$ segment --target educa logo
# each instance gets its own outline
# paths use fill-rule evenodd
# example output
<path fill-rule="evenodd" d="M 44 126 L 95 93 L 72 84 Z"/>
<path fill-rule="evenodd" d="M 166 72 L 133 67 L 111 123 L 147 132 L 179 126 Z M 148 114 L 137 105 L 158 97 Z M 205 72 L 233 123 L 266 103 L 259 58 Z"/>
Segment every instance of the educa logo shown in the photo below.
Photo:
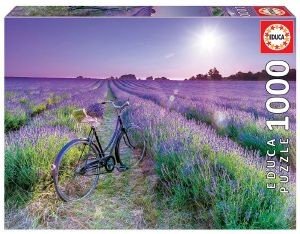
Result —
<path fill-rule="evenodd" d="M 293 53 L 293 21 L 261 21 L 261 33 L 260 37 L 261 43 L 261 53 Z"/>
<path fill-rule="evenodd" d="M 254 8 L 258 16 L 282 16 L 291 16 L 291 14 L 287 8 L 283 6 L 254 6 Z"/>
<path fill-rule="evenodd" d="M 261 8 L 258 10 L 261 15 L 274 16 L 281 16 L 285 15 L 286 12 L 282 9 L 274 7 L 263 7 L 265 8 Z"/>
<path fill-rule="evenodd" d="M 266 28 L 266 29 L 264 33 L 264 42 L 268 48 L 272 49 L 273 50 L 282 50 L 286 48 L 289 45 L 290 41 L 290 32 L 288 28 L 281 24 L 273 24 Z"/>

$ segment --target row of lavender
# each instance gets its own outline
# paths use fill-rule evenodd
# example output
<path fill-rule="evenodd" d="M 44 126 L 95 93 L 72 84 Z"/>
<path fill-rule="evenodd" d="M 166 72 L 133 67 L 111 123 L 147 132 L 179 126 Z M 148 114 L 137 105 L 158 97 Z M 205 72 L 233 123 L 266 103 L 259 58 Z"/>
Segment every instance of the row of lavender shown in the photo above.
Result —
<path fill-rule="evenodd" d="M 59 103 L 89 89 L 94 88 L 100 85 L 102 81 L 84 81 L 72 82 L 67 79 L 54 81 L 50 79 L 9 78 L 6 78 L 5 87 L 6 87 L 5 94 L 5 109 L 7 115 L 12 117 L 12 122 L 13 120 L 17 121 L 18 118 L 14 119 L 13 117 L 24 116 L 26 121 L 18 126 L 13 125 L 9 127 L 9 121 L 6 121 L 6 132 L 12 130 L 16 130 L 23 125 L 32 117 L 39 114 L 47 109 L 51 108 L 51 106 Z"/>
<path fill-rule="evenodd" d="M 188 119 L 193 119 L 209 125 L 216 129 L 218 134 L 227 136 L 241 145 L 246 148 L 259 151 L 261 155 L 266 155 L 267 151 L 270 147 L 266 144 L 267 141 L 275 138 L 277 142 L 275 149 L 278 156 L 282 156 L 286 157 L 286 153 L 281 153 L 284 146 L 278 143 L 280 138 L 290 138 L 290 144 L 289 161 L 292 169 L 295 169 L 296 164 L 295 137 L 296 139 L 295 128 L 295 105 L 292 100 L 295 100 L 295 88 L 293 83 L 289 97 L 291 101 L 292 111 L 290 111 L 291 129 L 289 132 L 279 129 L 272 131 L 266 130 L 266 118 L 270 117 L 266 110 L 264 104 L 267 98 L 264 90 L 264 84 L 260 82 L 252 83 L 254 82 L 217 82 L 213 83 L 209 82 L 174 82 L 170 81 L 162 82 L 120 81 L 115 83 L 120 89 L 145 99 L 151 100 L 156 103 L 170 110 L 174 110 L 182 114 Z"/>
<path fill-rule="evenodd" d="M 39 115 L 35 116 L 23 127 L 18 131 L 11 132 L 6 135 L 6 139 L 13 143 L 15 138 L 18 142 L 23 142 L 20 138 L 29 141 L 32 140 L 39 139 L 34 137 L 26 136 L 26 134 L 44 127 L 46 128 L 57 127 L 67 128 L 74 132 L 80 128 L 80 125 L 76 124 L 75 120 L 71 118 L 71 112 L 76 108 L 83 108 L 105 98 L 107 89 L 107 85 L 105 81 L 92 81 L 79 83 L 71 81 L 65 81 L 49 82 L 47 88 L 48 92 L 42 92 L 44 84 L 44 80 L 38 80 L 40 86 L 36 85 L 31 88 L 30 84 L 27 90 L 26 87 L 22 88 L 23 93 L 17 91 L 21 98 L 27 98 L 32 102 L 37 102 L 42 103 L 50 95 L 55 95 L 59 96 L 66 95 L 60 101 Z M 35 97 L 28 95 L 28 90 L 31 90 L 35 93 L 39 92 L 39 96 L 35 96 Z M 6 105 L 6 111 L 10 111 L 11 105 Z M 14 92 L 15 89 L 10 89 L 10 92 Z M 18 135 L 23 132 L 25 134 Z M 59 122 L 64 120 L 66 122 Z"/>
<path fill-rule="evenodd" d="M 266 189 L 266 181 L 263 166 L 264 162 L 257 152 L 247 150 L 227 137 L 219 135 L 215 129 L 208 125 L 188 119 L 176 111 L 171 111 L 161 104 L 154 96 L 160 94 L 152 91 L 139 92 L 135 89 L 124 88 L 124 82 L 110 82 L 109 86 L 112 93 L 119 99 L 125 99 L 130 98 L 131 108 L 124 116 L 142 127 L 147 140 L 149 153 L 156 162 L 156 171 L 159 176 L 163 193 L 170 199 L 169 205 L 176 209 L 186 209 L 193 213 L 196 228 L 198 222 L 205 223 L 212 228 L 289 228 L 293 226 L 294 218 L 294 210 L 289 208 L 287 201 L 294 205 L 295 200 L 293 195 L 283 195 L 279 191 Z"/>
<path fill-rule="evenodd" d="M 263 104 L 269 96 L 265 89 L 265 81 L 251 81 L 247 82 L 243 81 L 215 81 L 217 82 L 209 81 L 194 82 L 192 81 L 179 82 L 173 81 L 148 81 L 142 82 L 130 81 L 126 81 L 127 85 L 133 88 L 144 88 L 151 89 L 162 92 L 169 97 L 173 96 L 214 105 L 228 109 L 233 109 L 236 111 L 244 111 L 252 114 L 256 116 L 260 116 L 268 118 L 272 118 L 274 116 L 268 112 Z M 295 94 L 296 90 L 296 82 L 289 81 L 290 89 L 286 97 L 290 102 L 290 106 L 289 115 L 292 122 L 295 122 L 296 112 Z"/>
<path fill-rule="evenodd" d="M 71 116 L 72 111 L 76 108 L 83 108 L 105 98 L 107 90 L 107 82 L 91 80 L 86 81 L 62 80 L 39 79 L 29 80 L 11 80 L 7 79 L 5 84 L 6 94 L 6 102 L 5 111 L 17 116 L 19 113 L 16 107 L 21 100 L 26 99 L 30 103 L 44 103 L 51 96 L 60 97 L 59 101 L 49 104 L 45 110 L 36 115 L 29 117 L 28 121 L 17 130 L 13 131 L 8 131 L 5 136 L 5 193 L 6 203 L 8 206 L 26 203 L 34 193 L 40 194 L 42 187 L 51 181 L 50 174 L 50 166 L 59 150 L 68 140 L 77 136 L 82 136 L 87 129 L 87 126 L 83 126 L 77 123 Z M 21 105 L 20 109 L 28 113 L 27 106 Z"/>

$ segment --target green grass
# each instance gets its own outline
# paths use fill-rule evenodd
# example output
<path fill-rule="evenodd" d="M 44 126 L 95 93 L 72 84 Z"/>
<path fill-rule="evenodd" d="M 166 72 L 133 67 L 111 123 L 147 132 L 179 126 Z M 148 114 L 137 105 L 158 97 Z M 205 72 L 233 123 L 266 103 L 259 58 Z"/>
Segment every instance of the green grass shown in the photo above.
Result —
<path fill-rule="evenodd" d="M 207 124 L 211 126 L 222 136 L 227 136 L 238 143 L 242 146 L 248 149 L 253 150 L 257 150 L 261 152 L 261 156 L 265 156 L 269 150 L 271 153 L 274 149 L 276 152 L 276 158 L 289 156 L 290 165 L 295 169 L 296 161 L 296 153 L 290 152 L 289 154 L 281 152 L 285 150 L 286 146 L 279 143 L 280 138 L 284 141 L 292 136 L 292 134 L 290 131 L 286 131 L 282 129 L 278 129 L 270 130 L 266 128 L 263 128 L 254 122 L 241 123 L 237 123 L 233 120 L 229 120 L 227 124 L 222 126 L 216 124 L 212 114 L 210 114 L 204 111 L 193 108 L 189 108 L 184 114 L 186 118 L 202 122 Z M 273 140 L 271 139 L 276 139 L 276 143 L 274 147 L 268 145 L 267 141 Z"/>
<path fill-rule="evenodd" d="M 60 102 L 62 98 L 63 97 L 61 97 L 58 95 L 53 94 L 48 98 L 46 100 L 46 104 L 49 105 L 54 105 Z"/>
<path fill-rule="evenodd" d="M 31 117 L 33 117 L 39 114 L 40 114 L 48 109 L 49 109 L 49 107 L 57 104 L 61 101 L 63 97 L 62 97 L 58 95 L 53 94 L 48 98 L 47 97 L 46 101 L 36 105 L 31 105 Z"/>
<path fill-rule="evenodd" d="M 77 131 L 79 126 L 77 124 L 75 120 L 72 116 L 72 113 L 75 108 L 76 107 L 70 106 L 64 106 L 66 107 L 62 107 L 55 109 L 55 112 L 53 113 L 55 117 L 51 122 L 50 125 L 55 126 L 62 126 L 67 127 L 71 130 L 76 132 Z M 82 126 L 87 128 L 89 128 L 86 126 Z M 88 131 L 84 131 L 85 133 Z"/>
<path fill-rule="evenodd" d="M 23 111 L 20 113 L 14 113 L 9 111 L 5 111 L 5 132 L 18 130 L 21 127 L 27 123 L 30 119 L 30 117 L 33 117 L 45 111 L 50 107 L 48 106 L 54 105 L 60 102 L 62 97 L 54 94 L 47 99 L 45 103 L 41 103 L 36 105 L 31 105 L 29 104 L 29 100 L 25 98 L 21 98 L 19 101 L 21 104 L 26 105 L 28 104 L 30 107 L 30 114 L 28 115 Z M 69 111 L 74 109 L 72 108 L 74 107 L 66 107 L 62 109 L 58 109 L 57 116 L 57 125 L 62 125 L 66 124 L 66 126 L 74 125 L 71 124 L 72 120 L 69 115 Z M 7 92 L 6 95 L 11 96 L 9 95 L 13 95 L 13 92 L 12 94 Z"/>
<path fill-rule="evenodd" d="M 10 100 L 8 99 L 12 98 L 16 96 L 16 93 L 15 92 L 7 91 L 5 93 L 5 100 Z"/>
<path fill-rule="evenodd" d="M 42 190 L 52 181 L 50 173 L 50 167 L 53 162 L 56 155 L 61 148 L 66 142 L 67 138 L 62 139 L 55 136 L 51 136 L 46 138 L 41 138 L 33 145 L 28 143 L 23 146 L 14 145 L 6 148 L 5 151 L 5 201 L 8 206 L 14 205 L 15 206 L 25 205 L 35 193 Z"/>
<path fill-rule="evenodd" d="M 156 170 L 163 183 L 165 192 L 167 196 L 171 197 L 172 205 L 177 208 L 185 208 L 199 214 L 205 211 L 211 211 L 211 216 L 207 217 L 206 222 L 212 222 L 211 227 L 223 229 L 282 229 L 289 228 L 290 222 L 286 215 L 286 197 L 278 191 L 274 191 L 266 189 L 266 183 L 265 174 L 261 171 L 253 167 L 246 164 L 239 156 L 214 152 L 209 146 L 189 145 L 184 152 L 171 152 L 165 155 L 159 154 L 154 155 L 157 165 Z M 201 159 L 196 159 L 194 154 L 195 150 L 201 155 Z"/>
<path fill-rule="evenodd" d="M 264 172 L 245 164 L 241 159 L 235 155 L 217 154 L 211 151 L 210 156 L 214 164 L 216 183 L 218 185 L 215 191 L 216 194 L 212 217 L 217 228 L 238 229 L 284 229 L 289 228 L 289 223 L 286 214 L 287 210 L 285 210 L 287 198 L 286 196 L 278 191 L 273 191 L 269 189 L 266 189 L 266 181 Z M 272 182 L 279 182 L 279 180 L 277 179 Z"/>
<path fill-rule="evenodd" d="M 51 182 L 52 180 L 50 176 L 50 166 L 59 150 L 62 148 L 67 139 L 62 139 L 56 136 L 51 136 L 46 138 L 40 138 L 34 145 L 27 143 L 21 146 L 15 145 L 6 147 L 5 152 L 5 198 L 8 204 L 15 202 L 17 205 L 26 203 L 36 191 L 39 191 L 46 184 Z M 70 114 L 74 108 L 70 106 L 56 109 L 53 113 L 56 115 L 53 121 L 49 123 L 49 125 L 56 126 L 63 126 L 75 131 L 77 126 L 74 120 L 72 119 Z M 25 124 L 28 120 L 26 115 L 14 115 L 6 111 L 5 118 L 5 131 L 16 130 L 21 126 Z M 42 104 L 35 106 L 32 113 L 34 115 L 38 114 L 46 110 L 47 105 L 42 103 Z M 53 98 L 50 104 L 54 104 Z M 86 128 L 80 128 L 82 132 Z"/>
<path fill-rule="evenodd" d="M 191 119 L 199 121 L 206 123 L 210 125 L 212 124 L 212 120 L 213 118 L 211 114 L 201 111 L 193 107 L 189 107 L 184 114 L 187 119 L 189 120 Z"/>
<path fill-rule="evenodd" d="M 45 103 L 41 103 L 37 105 L 33 105 L 31 108 L 31 117 L 33 117 L 43 112 L 47 109 L 47 104 Z"/>
<path fill-rule="evenodd" d="M 276 144 L 275 148 L 277 156 L 284 156 L 280 151 L 285 149 L 286 148 L 282 145 L 278 143 L 281 138 L 284 140 L 290 137 L 291 133 L 287 131 L 281 130 L 283 129 L 278 129 L 270 131 L 269 129 L 263 129 L 259 127 L 254 123 L 248 123 L 235 130 L 239 133 L 235 136 L 235 139 L 243 146 L 252 149 L 256 149 L 260 151 L 262 155 L 266 155 L 268 150 L 271 150 L 273 147 L 271 147 L 266 144 L 268 140 L 276 139 Z"/>
<path fill-rule="evenodd" d="M 33 117 L 45 111 L 50 107 L 48 106 L 54 105 L 60 102 L 61 101 L 61 97 L 57 95 L 53 94 L 47 99 L 45 103 L 41 103 L 36 105 L 30 105 L 29 100 L 26 98 L 20 98 L 19 102 L 24 105 L 29 105 L 30 109 L 30 114 L 27 115 L 25 111 L 21 111 L 21 113 L 14 113 L 9 111 L 5 111 L 5 132 L 13 131 L 17 130 L 24 125 L 30 120 L 30 117 Z M 58 121 L 64 121 L 64 124 L 65 123 L 69 122 L 67 121 L 68 115 L 67 117 L 65 113 L 69 111 L 69 109 L 74 107 L 66 107 L 65 110 L 58 110 Z M 7 92 L 5 95 L 10 96 L 15 94 Z"/>
<path fill-rule="evenodd" d="M 26 98 L 22 98 L 18 101 L 22 104 L 24 104 L 24 105 L 29 103 L 29 100 Z"/>
<path fill-rule="evenodd" d="M 12 113 L 8 111 L 5 111 L 5 122 L 4 120 L 5 128 L 5 132 L 18 130 L 20 128 L 24 125 L 25 125 L 28 120 L 28 117 L 25 112 L 17 113 Z"/>

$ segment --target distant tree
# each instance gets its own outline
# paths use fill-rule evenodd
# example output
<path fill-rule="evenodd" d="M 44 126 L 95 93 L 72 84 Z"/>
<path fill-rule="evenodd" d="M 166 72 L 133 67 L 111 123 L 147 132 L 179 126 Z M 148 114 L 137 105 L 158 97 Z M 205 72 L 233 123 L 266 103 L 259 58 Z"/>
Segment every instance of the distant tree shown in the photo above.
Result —
<path fill-rule="evenodd" d="M 250 71 L 246 73 L 240 71 L 235 74 L 229 76 L 224 79 L 231 80 L 246 80 L 244 81 L 251 80 L 257 80 L 261 79 L 266 75 L 261 72 L 253 73 Z"/>
<path fill-rule="evenodd" d="M 211 80 L 221 80 L 222 78 L 222 76 L 216 68 L 214 66 L 214 68 L 209 70 L 208 72 L 208 76 L 209 76 Z"/>
<path fill-rule="evenodd" d="M 199 74 L 195 76 L 193 76 L 188 80 L 237 80 L 252 81 L 259 80 L 263 81 L 271 79 L 270 75 L 264 70 L 254 73 L 250 71 L 246 72 L 243 72 L 239 71 L 235 74 L 223 78 L 219 73 L 219 71 L 215 68 L 209 70 L 208 74 L 202 75 L 204 74 Z M 289 81 L 295 81 L 296 79 L 296 69 L 292 68 L 294 69 L 290 69 L 288 74 L 287 75 L 282 78 Z"/>
<path fill-rule="evenodd" d="M 154 79 L 157 81 L 170 80 L 168 78 L 164 77 L 162 77 L 158 78 L 160 77 Z"/>
<path fill-rule="evenodd" d="M 267 70 L 262 70 L 261 72 L 257 72 L 256 75 L 256 79 L 259 80 L 266 80 L 270 79 L 270 77 L 266 71 Z"/>
<path fill-rule="evenodd" d="M 123 80 L 137 80 L 136 76 L 133 74 L 128 74 L 120 76 L 120 78 L 118 79 Z"/>
<path fill-rule="evenodd" d="M 197 81 L 200 80 L 208 80 L 208 75 L 206 74 L 197 74 L 196 76 L 192 76 L 189 80 Z"/>
<path fill-rule="evenodd" d="M 256 79 L 254 75 L 252 75 L 254 74 L 250 72 L 246 73 L 240 71 L 236 73 L 234 79 L 239 80 L 254 80 Z"/>
<path fill-rule="evenodd" d="M 153 80 L 153 78 L 154 77 L 150 76 L 145 79 L 147 80 Z"/>
<path fill-rule="evenodd" d="M 208 75 L 206 74 L 199 74 L 196 76 L 196 80 L 207 80 L 208 79 Z"/>
<path fill-rule="evenodd" d="M 78 79 L 83 79 L 84 77 L 80 75 L 80 76 L 75 77 Z"/>

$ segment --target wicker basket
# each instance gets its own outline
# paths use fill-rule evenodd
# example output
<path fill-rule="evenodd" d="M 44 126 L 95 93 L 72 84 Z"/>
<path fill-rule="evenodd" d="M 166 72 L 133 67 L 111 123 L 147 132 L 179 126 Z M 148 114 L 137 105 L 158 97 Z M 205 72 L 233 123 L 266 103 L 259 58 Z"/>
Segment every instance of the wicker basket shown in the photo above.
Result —
<path fill-rule="evenodd" d="M 104 108 L 102 104 L 98 103 L 94 103 L 86 108 L 74 110 L 72 114 L 72 115 L 77 122 L 80 123 L 87 123 L 93 125 L 98 125 L 103 118 L 104 110 Z"/>
<path fill-rule="evenodd" d="M 83 120 L 87 115 L 84 109 L 77 109 L 73 111 L 72 114 L 73 117 L 77 122 L 81 123 Z"/>

